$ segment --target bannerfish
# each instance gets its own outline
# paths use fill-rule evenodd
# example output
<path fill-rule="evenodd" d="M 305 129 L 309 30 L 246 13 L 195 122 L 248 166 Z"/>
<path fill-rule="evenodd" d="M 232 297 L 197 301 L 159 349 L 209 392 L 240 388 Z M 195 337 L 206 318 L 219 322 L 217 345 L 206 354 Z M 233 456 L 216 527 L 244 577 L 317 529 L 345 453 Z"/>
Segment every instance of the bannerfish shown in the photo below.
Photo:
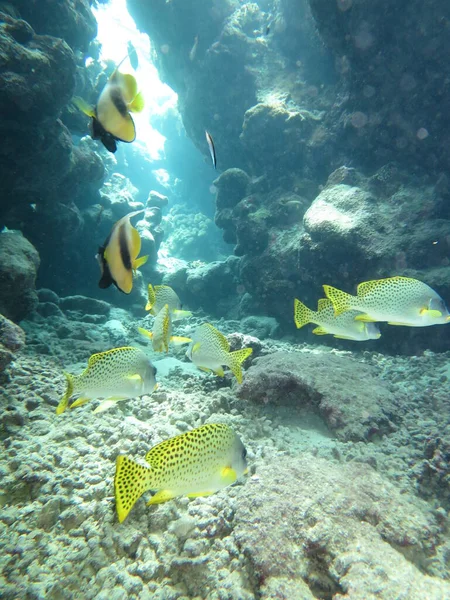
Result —
<path fill-rule="evenodd" d="M 99 283 L 99 287 L 103 289 L 108 288 L 112 283 L 121 291 L 127 294 L 131 292 L 133 285 L 133 272 L 146 263 L 148 259 L 148 255 L 137 258 L 141 249 L 141 239 L 139 233 L 130 223 L 131 218 L 146 211 L 141 210 L 127 214 L 115 223 L 109 235 L 102 246 L 100 246 L 96 257 L 101 269 L 101 277 Z"/>
<path fill-rule="evenodd" d="M 91 138 L 100 140 L 108 151 L 115 153 L 117 149 L 117 140 L 129 143 L 135 141 L 136 131 L 134 122 L 130 112 L 141 112 L 144 107 L 144 97 L 138 90 L 137 82 L 133 75 L 120 73 L 118 69 L 123 61 L 121 61 L 112 74 L 102 91 L 95 107 L 89 106 L 81 97 L 74 97 L 73 102 L 78 109 L 91 118 Z"/>
<path fill-rule="evenodd" d="M 66 391 L 56 410 L 56 414 L 62 414 L 68 407 L 70 398 L 76 397 L 75 401 L 70 405 L 71 409 L 82 405 L 91 399 L 100 398 L 105 400 L 94 411 L 94 413 L 104 412 L 118 401 L 136 397 L 152 393 L 156 387 L 156 369 L 141 349 L 131 347 L 121 347 L 92 355 L 89 359 L 87 368 L 79 375 L 64 373 L 67 381 Z"/>
<path fill-rule="evenodd" d="M 118 521 L 123 522 L 138 499 L 148 490 L 157 491 L 146 504 L 150 505 L 159 504 L 180 496 L 191 498 L 208 496 L 234 483 L 247 471 L 246 450 L 241 440 L 231 428 L 224 424 L 207 424 L 164 441 L 153 447 L 144 457 L 149 466 L 142 465 L 123 455 L 117 456 L 114 488 Z"/>
<path fill-rule="evenodd" d="M 336 317 L 348 310 L 357 310 L 362 313 L 355 317 L 356 321 L 372 322 L 376 321 L 387 322 L 392 325 L 413 326 L 422 327 L 450 322 L 450 315 L 443 299 L 428 285 L 418 280 L 405 277 L 396 276 L 391 278 L 370 281 L 359 284 L 357 288 L 357 295 L 353 296 L 331 286 L 324 285 L 325 294 L 332 301 Z"/>
<path fill-rule="evenodd" d="M 182 344 L 191 342 L 191 338 L 176 336 L 172 336 L 172 321 L 168 303 L 167 305 L 166 303 L 156 316 L 153 323 L 153 327 L 151 332 L 142 328 L 138 328 L 139 332 L 152 340 L 152 347 L 155 352 L 168 352 L 170 342 L 177 344 Z"/>
<path fill-rule="evenodd" d="M 362 313 L 352 310 L 335 317 L 334 310 L 332 302 L 328 299 L 320 299 L 318 302 L 318 307 L 317 311 L 313 311 L 296 298 L 294 304 L 294 320 L 297 328 L 300 328 L 309 323 L 313 323 L 319 326 L 311 332 L 317 335 L 321 335 L 332 334 L 335 338 L 359 341 L 364 341 L 372 339 L 378 339 L 381 335 L 377 326 L 373 323 L 369 322 L 355 321 L 355 317 Z"/>
<path fill-rule="evenodd" d="M 139 61 L 137 52 L 135 47 L 131 41 L 128 41 L 127 46 L 128 56 L 130 63 L 132 67 L 135 71 L 138 69 L 139 65 Z"/>
<path fill-rule="evenodd" d="M 205 130 L 205 134 L 209 150 L 214 168 L 215 170 L 217 165 L 217 161 L 215 147 L 213 139 L 209 132 Z"/>
<path fill-rule="evenodd" d="M 240 385 L 243 377 L 241 364 L 252 352 L 252 348 L 244 348 L 230 353 L 230 346 L 225 336 L 216 329 L 210 323 L 204 323 L 195 330 L 191 343 L 185 355 L 200 369 L 206 371 L 212 371 L 219 376 L 224 376 L 223 365 L 228 366 L 235 376 Z"/>
<path fill-rule="evenodd" d="M 192 316 L 190 311 L 181 310 L 182 306 L 180 299 L 174 290 L 170 286 L 164 285 L 159 285 L 153 286 L 149 283 L 148 288 L 148 301 L 145 307 L 145 311 L 149 311 L 152 315 L 156 316 L 164 306 L 166 304 L 168 304 L 170 314 L 173 322 L 179 320 Z"/>

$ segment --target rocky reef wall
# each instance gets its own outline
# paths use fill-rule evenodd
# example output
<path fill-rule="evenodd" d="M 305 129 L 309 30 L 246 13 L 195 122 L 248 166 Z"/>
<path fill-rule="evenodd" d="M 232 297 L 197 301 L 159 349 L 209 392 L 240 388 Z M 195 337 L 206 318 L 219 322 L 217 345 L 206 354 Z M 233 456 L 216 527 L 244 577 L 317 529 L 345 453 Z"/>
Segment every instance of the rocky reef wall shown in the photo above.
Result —
<path fill-rule="evenodd" d="M 56 264 L 62 265 L 61 272 L 74 263 L 70 240 L 79 241 L 83 222 L 79 207 L 86 198 L 94 200 L 103 181 L 104 171 L 102 160 L 88 145 L 75 146 L 70 132 L 60 118 L 62 111 L 70 101 L 76 86 L 78 66 L 89 43 L 96 34 L 96 22 L 87 0 L 69 0 L 62 2 L 18 0 L 0 5 L 0 108 L 2 115 L 0 130 L 2 141 L 0 153 L 0 227 L 21 230 L 43 257 L 40 275 L 45 279 L 54 276 Z"/>
<path fill-rule="evenodd" d="M 275 316 L 287 330 L 292 329 L 292 305 L 295 295 L 314 305 L 322 294 L 321 285 L 326 282 L 352 292 L 359 281 L 395 275 L 408 275 L 422 279 L 450 300 L 450 190 L 447 172 L 450 126 L 446 118 L 448 98 L 445 58 L 448 54 L 450 10 L 436 1 L 385 3 L 385 10 L 367 0 L 339 0 L 331 4 L 322 0 L 285 0 L 255 3 L 199 1 L 144 3 L 128 0 L 127 4 L 139 27 L 150 35 L 161 76 L 178 92 L 181 114 L 188 133 L 205 155 L 204 129 L 214 136 L 221 175 L 216 181 L 216 224 L 223 230 L 224 240 L 235 245 L 234 253 L 240 257 L 240 287 L 245 290 L 246 306 L 252 311 Z M 385 346 L 397 351 L 414 345 L 410 337 L 427 334 L 403 330 Z M 440 349 L 450 347 L 446 336 L 436 331 L 425 343 Z"/>

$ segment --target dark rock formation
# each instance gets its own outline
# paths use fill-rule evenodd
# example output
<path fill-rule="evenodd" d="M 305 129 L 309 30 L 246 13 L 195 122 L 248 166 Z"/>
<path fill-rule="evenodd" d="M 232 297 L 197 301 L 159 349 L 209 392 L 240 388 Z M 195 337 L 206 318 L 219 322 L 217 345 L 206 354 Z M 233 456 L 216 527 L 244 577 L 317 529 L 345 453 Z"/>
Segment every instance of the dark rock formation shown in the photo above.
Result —
<path fill-rule="evenodd" d="M 0 311 L 5 317 L 14 321 L 19 321 L 36 308 L 38 302 L 35 286 L 36 276 L 40 261 L 38 253 L 31 243 L 21 235 L 13 232 L 0 233 Z"/>
<path fill-rule="evenodd" d="M 87 0 L 67 0 L 56 2 L 52 0 L 10 0 L 10 4 L 17 8 L 22 19 L 28 22 L 38 35 L 46 35 L 62 39 L 72 48 L 87 51 L 88 45 L 97 34 L 97 24 L 94 16 L 90 9 L 91 2 Z"/>
<path fill-rule="evenodd" d="M 306 407 L 319 413 L 333 433 L 342 440 L 370 440 L 381 436 L 394 430 L 396 426 L 390 421 L 394 406 L 392 396 L 386 384 L 376 376 L 374 368 L 351 359 L 325 354 L 314 354 L 277 352 L 256 359 L 247 372 L 243 384 L 236 390 L 239 397 L 250 401 L 288 405 L 303 412 Z"/>
<path fill-rule="evenodd" d="M 186 281 L 186 289 L 188 293 L 186 300 L 191 308 L 201 307 L 208 313 L 218 317 L 228 314 L 233 305 L 238 281 L 238 270 L 239 260 L 235 257 L 230 257 L 225 261 L 218 261 L 189 269 Z"/>
<path fill-rule="evenodd" d="M 20 229 L 36 247 L 42 259 L 42 276 L 54 273 L 55 248 L 64 248 L 64 252 L 58 251 L 58 263 L 71 255 L 70 239 L 75 239 L 82 226 L 82 219 L 77 206 L 81 198 L 94 198 L 103 180 L 104 170 L 101 158 L 86 145 L 74 147 L 69 131 L 59 119 L 62 110 L 70 100 L 75 88 L 77 68 L 73 48 L 85 49 L 96 32 L 95 20 L 86 0 L 69 0 L 57 3 L 48 1 L 38 2 L 31 0 L 0 5 L 5 12 L 0 12 L 0 52 L 3 58 L 0 62 L 0 106 L 2 117 L 0 128 L 2 143 L 0 154 L 0 228 L 5 224 L 12 229 Z M 61 37 L 68 34 L 68 43 Z"/>
<path fill-rule="evenodd" d="M 17 325 L 0 314 L 0 375 L 13 359 L 15 353 L 23 348 L 25 344 L 25 332 Z"/>

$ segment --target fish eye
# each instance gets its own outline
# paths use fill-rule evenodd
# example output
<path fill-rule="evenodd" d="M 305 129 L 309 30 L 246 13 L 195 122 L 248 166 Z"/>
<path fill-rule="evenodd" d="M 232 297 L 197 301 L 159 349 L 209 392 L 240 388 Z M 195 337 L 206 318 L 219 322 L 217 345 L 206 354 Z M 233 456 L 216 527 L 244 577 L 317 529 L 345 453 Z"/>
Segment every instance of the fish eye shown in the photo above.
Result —
<path fill-rule="evenodd" d="M 153 375 L 155 376 L 157 373 L 157 369 L 154 365 L 153 367 Z"/>
<path fill-rule="evenodd" d="M 242 458 L 245 459 L 247 455 L 247 451 L 245 447 L 242 452 Z"/>

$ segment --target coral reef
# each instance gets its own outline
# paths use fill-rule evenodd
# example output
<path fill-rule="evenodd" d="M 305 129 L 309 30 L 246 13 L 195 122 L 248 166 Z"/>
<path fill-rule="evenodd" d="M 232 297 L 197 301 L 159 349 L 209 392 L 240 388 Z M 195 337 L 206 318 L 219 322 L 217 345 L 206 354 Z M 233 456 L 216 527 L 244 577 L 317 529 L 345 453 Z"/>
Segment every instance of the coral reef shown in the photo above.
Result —
<path fill-rule="evenodd" d="M 315 355 L 302 352 L 287 353 L 278 352 L 256 359 L 246 375 L 245 381 L 237 392 L 238 397 L 245 400 L 289 406 L 295 411 L 316 410 L 333 433 L 341 440 L 362 440 L 376 438 L 395 430 L 395 425 L 391 421 L 389 415 L 393 414 L 394 408 L 388 386 L 376 376 L 375 368 L 330 354 Z"/>
<path fill-rule="evenodd" d="M 21 350 L 25 344 L 25 333 L 20 327 L 0 314 L 0 375 L 4 372 L 5 368 L 10 364 L 14 357 L 15 353 Z"/>
<path fill-rule="evenodd" d="M 87 598 L 238 598 L 244 600 L 279 598 L 394 598 L 404 591 L 411 600 L 436 600 L 448 596 L 448 496 L 440 495 L 443 479 L 428 478 L 427 497 L 436 492 L 432 503 L 419 498 L 412 482 L 422 482 L 424 464 L 437 461 L 436 451 L 425 438 L 446 432 L 448 355 L 429 354 L 415 359 L 394 359 L 367 352 L 357 360 L 360 377 L 367 385 L 368 410 L 387 409 L 386 400 L 398 426 L 380 436 L 355 435 L 332 437 L 316 414 L 319 404 L 305 403 L 302 411 L 285 404 L 296 395 L 295 387 L 275 389 L 277 371 L 270 371 L 266 384 L 279 403 L 250 402 L 236 396 L 236 387 L 223 387 L 220 378 L 208 376 L 173 357 L 156 360 L 160 388 L 152 396 L 131 400 L 96 419 L 87 405 L 56 418 L 54 411 L 64 387 L 62 371 L 81 367 L 92 350 L 92 342 L 74 353 L 73 332 L 87 324 L 73 319 L 71 334 L 52 339 L 52 356 L 37 356 L 32 346 L 16 356 L 10 378 L 0 390 L 2 434 L 0 510 L 2 594 L 5 599 L 32 596 L 75 599 L 83 589 Z M 207 498 L 181 498 L 149 509 L 141 499 L 123 524 L 116 523 L 112 491 L 116 455 L 142 456 L 155 443 L 205 422 L 228 422 L 247 446 L 250 474 L 238 484 Z M 321 395 L 325 375 L 337 378 L 327 400 L 347 414 L 345 387 L 350 408 L 360 409 L 347 374 L 355 371 L 355 358 L 347 353 L 299 352 L 286 342 L 249 340 L 260 356 L 245 376 L 253 382 L 252 370 L 261 372 L 261 364 L 282 366 L 277 357 L 283 357 L 284 377 L 290 369 L 298 383 L 303 375 L 304 395 Z M 92 331 L 118 330 L 114 320 L 126 323 L 124 315 L 81 298 L 61 300 L 69 318 L 80 308 L 96 312 L 103 320 L 89 325 Z M 48 317 L 44 328 L 36 321 L 23 323 L 36 338 L 62 325 Z M 248 336 L 230 335 L 233 348 L 249 344 Z M 41 301 L 56 300 L 49 290 L 39 290 Z M 132 330 L 125 325 L 127 343 L 137 343 Z M 371 393 L 377 383 L 380 388 L 380 402 Z M 330 365 L 341 373 L 333 376 Z M 392 399 L 385 398 L 387 386 Z"/>
<path fill-rule="evenodd" d="M 0 313 L 14 321 L 19 321 L 36 308 L 38 301 L 35 289 L 35 281 L 40 262 L 40 258 L 34 246 L 23 236 L 15 232 L 1 232 L 0 237 Z"/>

